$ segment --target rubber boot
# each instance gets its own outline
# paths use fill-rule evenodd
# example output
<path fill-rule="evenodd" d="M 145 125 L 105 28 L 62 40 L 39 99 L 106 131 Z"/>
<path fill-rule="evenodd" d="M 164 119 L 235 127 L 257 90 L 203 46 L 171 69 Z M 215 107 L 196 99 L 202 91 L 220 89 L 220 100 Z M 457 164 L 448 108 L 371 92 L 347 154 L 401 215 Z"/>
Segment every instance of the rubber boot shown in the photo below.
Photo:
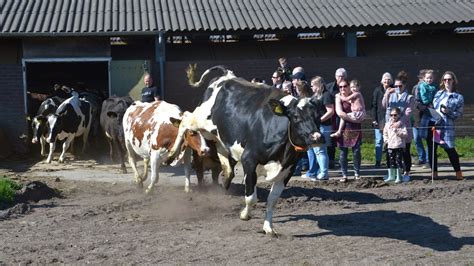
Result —
<path fill-rule="evenodd" d="M 463 180 L 464 179 L 462 171 L 457 171 L 456 174 L 456 179 L 459 180 Z"/>
<path fill-rule="evenodd" d="M 401 169 L 396 169 L 396 178 L 395 183 L 398 184 L 402 182 L 402 176 L 403 170 Z"/>
<path fill-rule="evenodd" d="M 386 182 L 392 182 L 396 180 L 396 169 L 394 168 L 389 168 L 388 171 L 388 175 L 387 179 L 383 180 Z"/>

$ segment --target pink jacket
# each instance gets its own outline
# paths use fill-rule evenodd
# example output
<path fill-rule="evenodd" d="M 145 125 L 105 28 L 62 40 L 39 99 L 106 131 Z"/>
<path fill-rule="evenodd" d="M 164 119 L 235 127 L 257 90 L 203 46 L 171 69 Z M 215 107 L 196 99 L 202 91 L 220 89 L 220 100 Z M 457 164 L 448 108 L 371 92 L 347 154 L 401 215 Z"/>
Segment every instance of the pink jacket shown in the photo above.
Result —
<path fill-rule="evenodd" d="M 394 122 L 392 117 L 389 121 L 389 122 L 385 124 L 385 126 L 383 132 L 383 137 L 384 141 L 388 146 L 389 149 L 404 148 L 406 147 L 406 141 L 408 134 L 406 127 L 401 121 Z"/>

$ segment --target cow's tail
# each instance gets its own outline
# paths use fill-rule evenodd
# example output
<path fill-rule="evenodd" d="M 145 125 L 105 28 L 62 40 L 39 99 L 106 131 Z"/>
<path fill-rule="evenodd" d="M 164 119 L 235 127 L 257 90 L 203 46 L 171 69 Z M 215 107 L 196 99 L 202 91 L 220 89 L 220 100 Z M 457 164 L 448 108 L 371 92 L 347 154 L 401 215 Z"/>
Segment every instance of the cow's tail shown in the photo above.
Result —
<path fill-rule="evenodd" d="M 205 84 L 209 84 L 209 81 L 215 76 L 210 76 L 211 73 L 215 71 L 221 71 L 220 76 L 225 76 L 228 74 L 229 70 L 224 66 L 220 65 L 212 67 L 206 70 L 202 75 L 199 81 L 195 83 L 195 78 L 196 74 L 197 64 L 190 64 L 186 70 L 187 75 L 189 84 L 193 87 L 200 87 L 203 83 Z"/>

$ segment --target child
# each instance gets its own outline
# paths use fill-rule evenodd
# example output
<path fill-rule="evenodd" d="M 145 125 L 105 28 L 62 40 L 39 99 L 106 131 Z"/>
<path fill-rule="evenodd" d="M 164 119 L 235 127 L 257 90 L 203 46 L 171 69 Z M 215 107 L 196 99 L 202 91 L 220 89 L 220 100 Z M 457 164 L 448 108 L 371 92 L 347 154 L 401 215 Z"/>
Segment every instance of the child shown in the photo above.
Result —
<path fill-rule="evenodd" d="M 433 83 L 434 79 L 433 70 L 427 70 L 424 75 L 423 82 L 420 83 L 418 87 L 418 95 L 417 99 L 426 107 L 433 107 L 432 103 L 436 92 L 438 90 L 436 86 Z"/>
<path fill-rule="evenodd" d="M 351 112 L 346 114 L 353 120 L 358 121 L 362 121 L 366 116 L 364 99 L 360 91 L 360 84 L 358 80 L 352 80 L 350 83 L 350 88 L 352 92 L 351 96 L 345 97 L 339 94 L 335 95 L 342 101 L 351 101 Z M 343 119 L 340 119 L 339 130 L 329 136 L 333 137 L 339 137 L 344 127 L 345 123 Z"/>
<path fill-rule="evenodd" d="M 387 146 L 388 168 L 388 177 L 384 181 L 389 182 L 402 183 L 403 163 L 403 153 L 406 146 L 406 139 L 408 135 L 406 127 L 402 121 L 400 121 L 400 116 L 401 110 L 397 107 L 391 109 L 390 114 L 390 118 L 385 125 L 383 132 L 383 136 L 384 142 Z"/>

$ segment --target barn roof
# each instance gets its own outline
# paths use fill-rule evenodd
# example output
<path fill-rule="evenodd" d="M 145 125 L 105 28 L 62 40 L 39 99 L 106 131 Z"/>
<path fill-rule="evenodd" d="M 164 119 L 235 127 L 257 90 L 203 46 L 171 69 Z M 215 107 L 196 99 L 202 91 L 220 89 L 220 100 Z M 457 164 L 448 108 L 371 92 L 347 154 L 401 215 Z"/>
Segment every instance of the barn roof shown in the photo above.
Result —
<path fill-rule="evenodd" d="M 0 36 L 11 36 L 66 35 L 70 36 L 89 35 L 154 34 L 159 31 L 171 33 L 184 32 L 220 32 L 253 30 L 258 31 L 346 29 L 364 29 L 374 27 L 401 28 L 429 25 L 472 25 L 474 18 L 474 0 L 304 0 L 136 0 L 1 0 L 0 7 L 2 15 L 0 19 Z"/>

